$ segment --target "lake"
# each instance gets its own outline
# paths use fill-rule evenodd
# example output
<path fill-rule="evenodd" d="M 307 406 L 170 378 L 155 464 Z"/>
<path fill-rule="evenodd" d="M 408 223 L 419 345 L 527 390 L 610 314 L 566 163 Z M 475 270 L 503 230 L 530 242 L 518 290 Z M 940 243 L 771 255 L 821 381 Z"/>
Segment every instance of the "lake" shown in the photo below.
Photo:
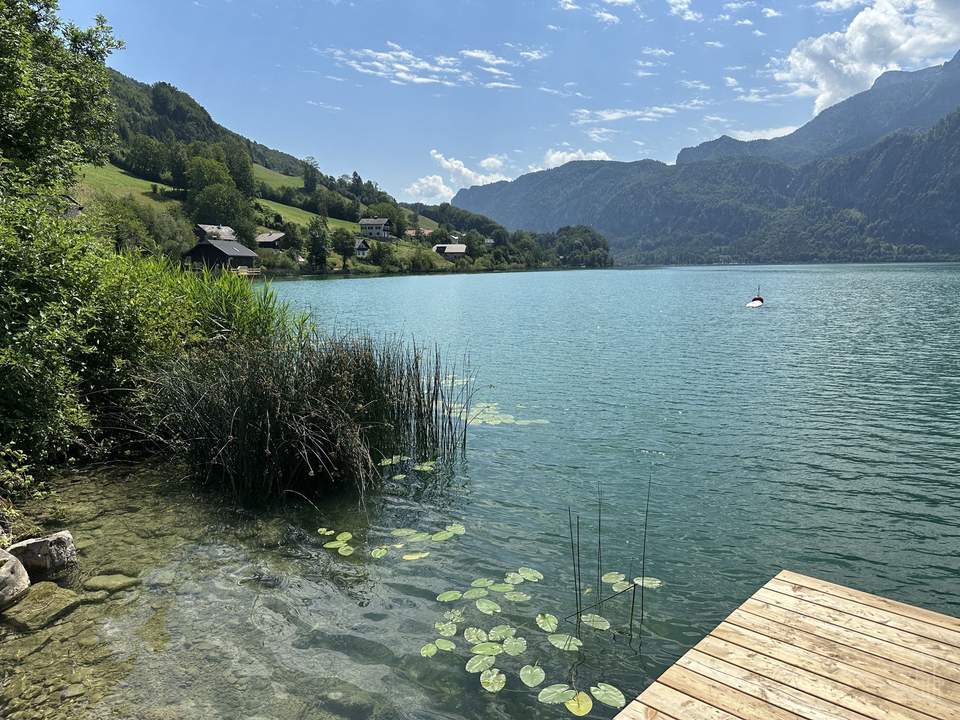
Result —
<path fill-rule="evenodd" d="M 82 576 L 113 571 L 136 576 L 142 584 L 77 610 L 47 646 L 20 637 L 0 644 L 0 661 L 22 660 L 1 694 L 16 717 L 137 717 L 451 719 L 569 717 L 564 706 L 538 703 L 537 690 L 552 683 L 612 683 L 631 698 L 779 570 L 785 568 L 960 616 L 960 270 L 958 265 L 878 266 L 727 267 L 559 272 L 278 282 L 276 292 L 328 328 L 353 329 L 440 348 L 462 378 L 469 364 L 478 423 L 471 427 L 466 461 L 452 473 L 386 468 L 386 475 L 408 474 L 362 505 L 346 498 L 262 516 L 199 504 L 188 488 L 159 494 L 160 472 L 120 468 L 63 479 L 64 521 L 83 548 Z M 578 591 L 585 607 L 597 602 L 598 499 L 602 495 L 602 571 L 654 578 L 643 594 L 642 652 L 639 643 L 640 607 L 629 635 L 633 589 L 591 610 L 613 624 L 610 630 L 581 628 L 582 652 L 557 649 L 533 620 L 538 613 L 556 614 L 565 633 Z M 462 630 L 508 623 L 527 644 L 521 652 L 496 656 L 507 686 L 493 695 L 463 666 L 471 656 Z M 488 591 L 501 612 L 485 616 L 471 600 L 436 601 L 443 591 L 466 592 L 477 578 L 501 583 L 522 566 L 544 575 L 517 584 L 512 593 Z M 354 534 L 351 558 L 323 547 L 320 526 Z M 421 542 L 390 534 L 399 528 L 433 533 L 461 523 L 465 533 Z M 25 698 L 32 678 L 47 677 L 52 666 L 75 675 Z M 455 649 L 423 658 L 420 648 L 448 634 L 452 610 Z M 516 676 L 522 665 L 540 663 L 547 679 L 531 691 Z M 574 577 L 568 518 L 580 521 L 580 579 Z M 760 311 L 743 308 L 759 285 L 768 302 Z M 588 717 L 611 718 L 617 711 L 597 703 Z M 65 705 L 62 687 L 81 688 Z M 375 560 L 369 552 L 383 544 L 389 553 Z M 403 561 L 413 549 L 430 555 Z"/>

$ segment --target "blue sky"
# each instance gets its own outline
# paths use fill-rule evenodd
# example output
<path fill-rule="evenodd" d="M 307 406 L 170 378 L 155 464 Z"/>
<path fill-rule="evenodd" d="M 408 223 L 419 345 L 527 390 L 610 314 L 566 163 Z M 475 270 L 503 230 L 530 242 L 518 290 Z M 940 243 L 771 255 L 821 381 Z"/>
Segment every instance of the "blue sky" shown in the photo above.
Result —
<path fill-rule="evenodd" d="M 64 16 L 84 24 L 102 12 L 127 45 L 109 64 L 143 82 L 168 81 L 194 96 L 222 124 L 249 137 L 301 157 L 313 155 L 328 175 L 358 171 L 402 200 L 443 201 L 461 187 L 504 179 L 578 158 L 673 161 L 679 149 L 725 134 L 745 139 L 780 135 L 807 121 L 815 112 L 867 87 L 884 69 L 921 67 L 948 59 L 960 46 L 960 0 L 823 0 L 819 2 L 666 0 L 166 0 L 60 0 Z"/>

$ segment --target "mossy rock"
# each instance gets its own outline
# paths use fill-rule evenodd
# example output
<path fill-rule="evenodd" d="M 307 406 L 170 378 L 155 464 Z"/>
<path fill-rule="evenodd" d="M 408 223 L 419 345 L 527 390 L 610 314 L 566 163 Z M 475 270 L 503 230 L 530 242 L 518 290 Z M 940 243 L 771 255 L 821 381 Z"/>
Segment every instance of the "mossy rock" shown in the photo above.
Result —
<path fill-rule="evenodd" d="M 80 605 L 80 598 L 78 594 L 70 590 L 62 588 L 52 582 L 41 582 L 33 585 L 25 597 L 12 607 L 0 613 L 0 619 L 21 631 L 32 632 L 48 626 L 67 615 Z"/>
<path fill-rule="evenodd" d="M 140 584 L 139 579 L 120 574 L 112 574 L 108 575 L 100 575 L 89 578 L 83 582 L 84 589 L 91 592 L 104 591 L 111 593 L 130 588 Z"/>

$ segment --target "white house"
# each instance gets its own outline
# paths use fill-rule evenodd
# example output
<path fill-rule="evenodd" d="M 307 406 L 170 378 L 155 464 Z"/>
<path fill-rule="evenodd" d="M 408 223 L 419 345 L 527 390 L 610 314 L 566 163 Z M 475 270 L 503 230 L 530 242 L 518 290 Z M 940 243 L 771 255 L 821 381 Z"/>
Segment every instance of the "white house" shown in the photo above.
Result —
<path fill-rule="evenodd" d="M 384 239 L 392 237 L 392 228 L 389 218 L 364 218 L 359 221 L 361 233 L 364 237 L 373 238 L 382 238 Z"/>
<path fill-rule="evenodd" d="M 370 246 L 365 239 L 361 238 L 356 241 L 355 246 L 355 256 L 358 258 L 364 258 L 368 257 L 370 250 Z"/>

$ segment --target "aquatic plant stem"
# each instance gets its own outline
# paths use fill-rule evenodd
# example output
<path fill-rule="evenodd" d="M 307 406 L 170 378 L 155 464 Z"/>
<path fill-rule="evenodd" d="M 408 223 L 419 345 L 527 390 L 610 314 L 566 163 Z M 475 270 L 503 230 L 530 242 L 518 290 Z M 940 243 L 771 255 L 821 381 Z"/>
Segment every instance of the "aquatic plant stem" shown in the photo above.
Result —
<path fill-rule="evenodd" d="M 574 583 L 575 612 L 579 621 L 580 607 L 580 594 L 579 585 L 577 577 L 577 570 L 576 555 L 574 543 L 574 538 L 572 512 L 568 506 L 568 520 L 570 539 L 570 544 Z"/>
<path fill-rule="evenodd" d="M 644 522 L 641 557 L 641 577 L 645 579 L 641 582 L 640 601 L 640 624 L 638 636 L 639 638 L 639 653 L 642 659 L 643 624 L 645 619 L 645 606 L 644 602 L 645 594 L 645 584 L 646 573 L 645 569 L 646 557 L 647 537 L 651 491 L 652 485 L 652 466 L 649 476 L 644 518 Z M 631 624 L 633 619 L 631 612 Z"/>

